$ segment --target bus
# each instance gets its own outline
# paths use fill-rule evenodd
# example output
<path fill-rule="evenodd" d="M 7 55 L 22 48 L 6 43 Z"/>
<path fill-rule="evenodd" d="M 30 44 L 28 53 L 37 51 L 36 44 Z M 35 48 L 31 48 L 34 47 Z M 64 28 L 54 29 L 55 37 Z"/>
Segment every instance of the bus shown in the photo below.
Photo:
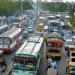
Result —
<path fill-rule="evenodd" d="M 37 75 L 41 61 L 43 52 L 43 41 L 44 41 L 42 37 L 40 37 L 34 36 L 33 38 L 33 36 L 31 37 L 26 41 L 24 43 L 15 54 L 13 60 L 13 65 L 12 74 L 15 75 Z"/>
<path fill-rule="evenodd" d="M 27 15 L 22 15 L 20 16 L 19 16 L 15 18 L 14 17 L 13 25 L 17 25 L 16 26 L 21 28 L 25 30 L 25 28 L 28 24 L 28 19 Z"/>
<path fill-rule="evenodd" d="M 21 28 L 18 28 L 14 26 L 15 27 L 13 27 L 9 30 L 0 35 L 0 50 L 3 50 L 5 52 L 10 52 L 14 50 L 15 50 L 15 48 L 22 44 L 22 36 L 20 36 L 21 34 Z"/>
<path fill-rule="evenodd" d="M 40 15 L 37 19 L 36 24 L 36 30 L 40 32 L 42 32 L 43 27 L 47 24 L 47 21 L 45 17 L 41 16 Z"/>
<path fill-rule="evenodd" d="M 0 26 L 0 34 L 1 34 L 8 30 L 8 25 L 2 25 L 4 26 Z"/>
<path fill-rule="evenodd" d="M 46 54 L 47 57 L 51 57 L 55 59 L 60 59 L 60 58 L 62 54 L 62 50 L 64 42 L 64 41 L 60 36 L 58 33 L 55 33 L 53 32 L 50 37 L 46 40 L 46 45 L 47 49 Z"/>
<path fill-rule="evenodd" d="M 44 26 L 42 33 L 42 35 L 45 41 L 48 37 L 48 26 Z"/>
<path fill-rule="evenodd" d="M 4 25 L 6 22 L 6 17 L 4 16 L 0 16 L 0 26 Z"/>
<path fill-rule="evenodd" d="M 1 34 L 8 30 L 8 26 L 6 22 L 6 17 L 5 16 L 3 17 L 0 16 L 0 34 Z"/>

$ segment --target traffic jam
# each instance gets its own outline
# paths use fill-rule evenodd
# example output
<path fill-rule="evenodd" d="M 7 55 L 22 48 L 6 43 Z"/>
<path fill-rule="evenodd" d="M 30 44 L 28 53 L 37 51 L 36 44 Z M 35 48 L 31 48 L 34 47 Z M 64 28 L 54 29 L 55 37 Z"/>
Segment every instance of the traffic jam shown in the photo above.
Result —
<path fill-rule="evenodd" d="M 75 75 L 75 41 L 75 34 L 70 23 L 68 18 L 71 16 L 66 16 L 59 14 L 55 14 L 55 15 L 48 13 L 50 14 L 45 13 L 45 16 L 42 16 L 38 15 L 37 19 L 33 17 L 32 19 L 25 14 L 14 17 L 13 21 L 14 22 L 9 25 L 8 25 L 4 23 L 3 26 L 0 27 L 0 75 Z M 3 22 L 5 19 L 2 17 L 0 17 L 0 22 Z M 44 14 L 45 11 L 41 12 Z"/>

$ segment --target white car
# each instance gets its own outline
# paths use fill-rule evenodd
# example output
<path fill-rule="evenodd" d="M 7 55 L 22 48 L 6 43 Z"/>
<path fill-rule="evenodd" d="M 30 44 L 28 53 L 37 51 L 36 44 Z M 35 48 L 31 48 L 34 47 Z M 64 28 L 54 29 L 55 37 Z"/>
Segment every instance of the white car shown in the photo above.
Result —
<path fill-rule="evenodd" d="M 73 43 L 72 39 L 66 39 L 65 44 L 64 44 L 66 51 L 71 45 L 72 47 Z"/>

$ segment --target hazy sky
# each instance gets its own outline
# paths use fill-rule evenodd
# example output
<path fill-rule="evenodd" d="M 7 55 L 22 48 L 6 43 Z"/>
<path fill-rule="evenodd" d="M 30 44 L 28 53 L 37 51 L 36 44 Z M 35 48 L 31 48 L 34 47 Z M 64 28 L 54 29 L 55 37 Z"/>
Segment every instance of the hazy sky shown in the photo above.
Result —
<path fill-rule="evenodd" d="M 73 2 L 71 1 L 75 2 L 75 0 L 63 0 L 65 3 L 66 1 Z M 33 0 L 35 2 L 38 0 Z M 48 0 L 46 1 L 50 1 L 52 0 Z M 43 1 L 45 0 L 41 0 Z"/>

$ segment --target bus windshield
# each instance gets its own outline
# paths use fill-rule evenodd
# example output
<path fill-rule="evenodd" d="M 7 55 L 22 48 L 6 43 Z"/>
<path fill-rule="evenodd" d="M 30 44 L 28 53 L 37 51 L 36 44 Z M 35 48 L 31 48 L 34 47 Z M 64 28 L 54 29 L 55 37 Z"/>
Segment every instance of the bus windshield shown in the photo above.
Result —
<path fill-rule="evenodd" d="M 8 38 L 2 38 L 4 37 L 0 38 L 0 45 L 5 44 L 3 45 L 7 45 L 11 43 L 11 40 Z"/>
<path fill-rule="evenodd" d="M 14 22 L 15 23 L 19 23 L 21 21 L 19 19 L 15 19 Z"/>
<path fill-rule="evenodd" d="M 26 69 L 27 67 L 27 70 L 32 68 L 34 71 L 35 66 L 36 68 L 36 63 L 35 58 L 29 58 L 25 57 L 27 58 L 23 57 L 25 58 L 20 57 L 16 57 L 18 58 L 15 58 L 14 62 L 14 66 L 17 67 L 21 67 Z"/>
<path fill-rule="evenodd" d="M 51 47 L 62 48 L 62 43 L 59 43 L 51 42 L 46 44 L 48 45 L 46 46 Z"/>

